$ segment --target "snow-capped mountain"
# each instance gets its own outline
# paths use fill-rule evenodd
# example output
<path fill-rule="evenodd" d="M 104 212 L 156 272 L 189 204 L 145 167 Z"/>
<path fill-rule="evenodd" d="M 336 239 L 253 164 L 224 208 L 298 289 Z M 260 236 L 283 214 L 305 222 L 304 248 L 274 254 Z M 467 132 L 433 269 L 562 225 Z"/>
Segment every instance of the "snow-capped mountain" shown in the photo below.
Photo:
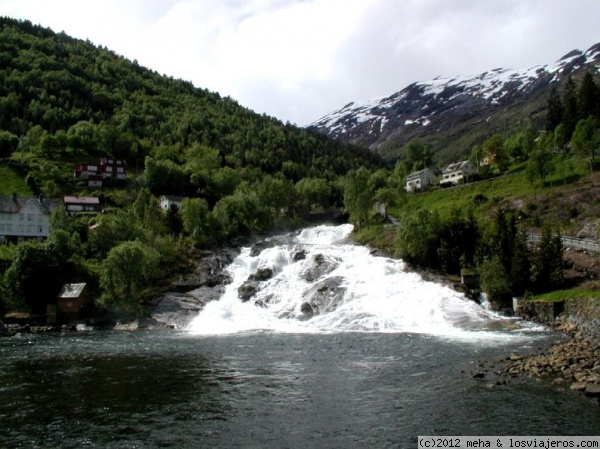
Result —
<path fill-rule="evenodd" d="M 430 81 L 418 82 L 409 85 L 395 94 L 358 103 L 351 103 L 327 115 L 313 123 L 308 127 L 337 139 L 368 147 L 391 160 L 397 155 L 398 148 L 417 136 L 427 139 L 437 152 L 447 148 L 447 159 L 471 150 L 471 140 L 476 141 L 483 133 L 473 132 L 475 127 L 486 126 L 488 135 L 506 128 L 509 121 L 542 121 L 545 111 L 545 103 L 550 84 L 561 82 L 571 74 L 576 80 L 578 75 L 590 70 L 597 75 L 600 70 L 600 43 L 583 52 L 578 50 L 570 52 L 555 63 L 533 67 L 524 70 L 496 69 L 474 76 L 438 77 Z"/>

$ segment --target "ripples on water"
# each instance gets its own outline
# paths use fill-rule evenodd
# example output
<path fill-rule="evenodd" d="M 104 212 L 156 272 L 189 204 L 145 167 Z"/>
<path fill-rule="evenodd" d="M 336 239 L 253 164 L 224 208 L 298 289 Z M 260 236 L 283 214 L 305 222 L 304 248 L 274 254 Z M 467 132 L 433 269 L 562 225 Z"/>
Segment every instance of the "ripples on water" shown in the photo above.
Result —
<path fill-rule="evenodd" d="M 74 335 L 33 336 L 0 340 L 0 420 L 2 424 L 0 447 L 55 448 L 148 448 L 165 447 L 182 448 L 215 447 L 231 448 L 300 447 L 322 448 L 343 447 L 413 447 L 416 436 L 422 434 L 486 435 L 507 434 L 529 435 L 596 434 L 600 431 L 598 404 L 576 393 L 551 389 L 547 383 L 512 381 L 507 385 L 490 387 L 487 380 L 473 380 L 468 373 L 476 367 L 477 360 L 500 358 L 510 351 L 523 349 L 523 344 L 500 347 L 470 343 L 417 334 L 348 333 L 316 335 L 306 334 L 253 333 L 214 337 L 193 337 L 183 333 L 160 331 L 130 333 L 98 332 L 86 336 Z"/>
<path fill-rule="evenodd" d="M 415 447 L 417 435 L 595 435 L 600 431 L 598 404 L 577 393 L 552 389 L 547 382 L 512 380 L 506 385 L 487 385 L 494 379 L 474 380 L 470 375 L 480 359 L 497 360 L 515 351 L 533 350 L 557 337 L 551 333 L 527 326 L 517 328 L 446 288 L 423 281 L 414 274 L 404 272 L 399 261 L 371 257 L 365 249 L 341 242 L 349 227 L 316 229 L 286 240 L 284 247 L 272 248 L 252 258 L 247 250 L 233 265 L 234 284 L 219 302 L 211 303 L 187 331 L 102 332 L 22 336 L 0 339 L 0 447 L 49 448 L 354 448 Z M 315 253 L 326 253 L 340 262 L 328 276 L 343 276 L 346 295 L 342 304 L 330 312 L 306 321 L 298 321 L 299 305 L 310 286 L 296 275 L 307 267 L 290 259 L 289 254 L 300 246 L 307 249 L 307 264 Z M 257 268 L 271 264 L 277 275 L 263 285 L 257 296 L 281 298 L 262 307 L 237 300 L 237 287 Z"/>

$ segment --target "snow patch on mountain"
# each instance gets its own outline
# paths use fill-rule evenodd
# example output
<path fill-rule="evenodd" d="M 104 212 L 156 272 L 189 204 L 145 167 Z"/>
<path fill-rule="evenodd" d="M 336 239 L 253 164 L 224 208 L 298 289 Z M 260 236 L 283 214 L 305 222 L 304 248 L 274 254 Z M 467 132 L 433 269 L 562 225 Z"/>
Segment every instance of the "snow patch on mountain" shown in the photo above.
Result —
<path fill-rule="evenodd" d="M 309 128 L 315 129 L 332 137 L 368 146 L 375 149 L 390 136 L 396 138 L 408 128 L 433 126 L 432 129 L 437 129 L 441 126 L 447 126 L 449 115 L 452 122 L 459 122 L 461 117 L 471 117 L 475 114 L 485 114 L 488 118 L 498 107 L 508 107 L 523 99 L 532 92 L 545 88 L 549 83 L 557 81 L 565 72 L 569 73 L 584 66 L 600 69 L 600 43 L 584 52 L 577 50 L 570 52 L 554 63 L 535 66 L 521 70 L 498 68 L 476 75 L 439 76 L 432 80 L 412 83 L 397 93 L 360 102 L 352 102 L 312 123 Z"/>

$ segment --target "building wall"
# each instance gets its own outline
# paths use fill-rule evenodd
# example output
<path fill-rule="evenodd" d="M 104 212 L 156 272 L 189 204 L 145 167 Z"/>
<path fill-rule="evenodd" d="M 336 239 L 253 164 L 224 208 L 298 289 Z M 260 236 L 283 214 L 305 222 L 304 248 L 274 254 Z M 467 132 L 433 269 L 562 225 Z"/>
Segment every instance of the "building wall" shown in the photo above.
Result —
<path fill-rule="evenodd" d="M 41 209 L 31 200 L 16 213 L 0 213 L 0 237 L 47 238 L 50 232 L 50 216 Z"/>

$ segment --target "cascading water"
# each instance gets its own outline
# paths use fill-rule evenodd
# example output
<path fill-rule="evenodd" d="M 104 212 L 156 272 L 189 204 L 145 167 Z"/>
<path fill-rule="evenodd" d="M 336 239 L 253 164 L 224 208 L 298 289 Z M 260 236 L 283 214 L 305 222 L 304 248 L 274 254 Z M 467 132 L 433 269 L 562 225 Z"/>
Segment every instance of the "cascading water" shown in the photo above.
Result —
<path fill-rule="evenodd" d="M 229 268 L 233 279 L 220 300 L 209 303 L 188 328 L 191 334 L 218 334 L 264 330 L 301 333 L 358 331 L 369 332 L 419 333 L 450 337 L 484 338 L 491 333 L 497 342 L 499 329 L 507 339 L 521 332 L 522 327 L 484 308 L 455 291 L 438 283 L 425 281 L 419 274 L 407 271 L 404 263 L 400 260 L 373 256 L 366 247 L 352 244 L 348 238 L 353 225 L 311 227 L 299 233 L 271 239 L 271 244 L 256 255 L 246 247 Z M 245 302 L 240 299 L 240 290 L 247 293 Z"/>

